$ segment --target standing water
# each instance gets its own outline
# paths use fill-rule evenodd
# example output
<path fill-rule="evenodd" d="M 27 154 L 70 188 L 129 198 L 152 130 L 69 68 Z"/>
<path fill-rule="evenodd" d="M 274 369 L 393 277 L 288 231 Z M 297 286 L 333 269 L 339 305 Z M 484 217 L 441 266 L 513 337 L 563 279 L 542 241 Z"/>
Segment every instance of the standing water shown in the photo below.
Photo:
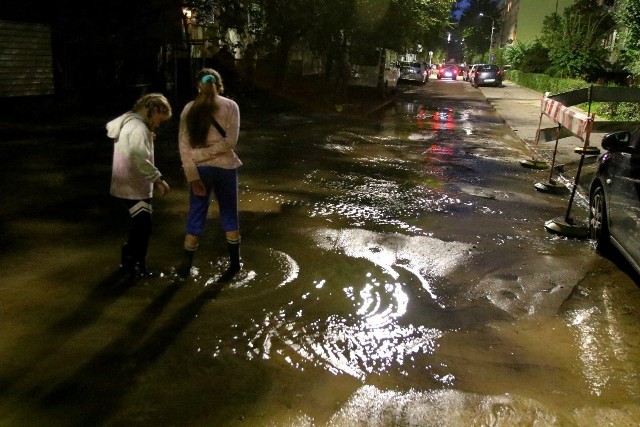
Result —
<path fill-rule="evenodd" d="M 595 254 L 588 243 L 547 234 L 540 224 L 565 212 L 564 200 L 534 192 L 532 173 L 517 164 L 525 149 L 476 93 L 466 87 L 434 83 L 429 97 L 423 89 L 408 90 L 393 107 L 372 118 L 354 119 L 294 111 L 268 116 L 246 114 L 237 152 L 245 164 L 240 171 L 243 270 L 233 282 L 221 288 L 213 283 L 225 267 L 225 247 L 214 204 L 206 236 L 195 257 L 192 278 L 177 282 L 174 267 L 180 257 L 187 203 L 173 132 L 166 128 L 155 151 L 158 164 L 174 189 L 169 196 L 154 201 L 154 228 L 148 263 L 163 270 L 162 277 L 132 284 L 116 273 L 119 248 L 127 227 L 127 216 L 107 197 L 111 143 L 96 135 L 70 141 L 67 135 L 37 136 L 6 141 L 2 152 L 16 160 L 2 170 L 2 281 L 0 287 L 0 425 L 172 425 L 365 426 L 412 425 L 636 425 L 640 420 L 639 341 L 637 329 L 640 300 L 636 285 L 613 264 Z M 19 182 L 22 192 L 8 191 Z"/>

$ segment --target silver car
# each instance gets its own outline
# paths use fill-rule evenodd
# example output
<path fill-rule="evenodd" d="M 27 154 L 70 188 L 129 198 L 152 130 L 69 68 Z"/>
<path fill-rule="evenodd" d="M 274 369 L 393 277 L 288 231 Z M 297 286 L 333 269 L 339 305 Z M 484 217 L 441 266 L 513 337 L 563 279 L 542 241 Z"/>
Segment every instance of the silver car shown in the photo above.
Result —
<path fill-rule="evenodd" d="M 400 75 L 399 79 L 404 81 L 408 81 L 417 82 L 421 84 L 425 84 L 428 79 L 428 74 L 426 70 L 421 63 L 417 62 L 402 62 L 400 65 Z"/>
<path fill-rule="evenodd" d="M 490 64 L 479 64 L 475 69 L 472 76 L 470 78 L 471 84 L 475 87 L 482 85 L 489 85 L 498 87 L 502 86 L 502 73 L 500 69 L 496 65 Z"/>
<path fill-rule="evenodd" d="M 605 135 L 602 141 L 602 148 L 606 150 L 598 159 L 595 174 L 590 186 L 590 204 L 589 221 L 590 235 L 600 253 L 605 253 L 614 246 L 629 262 L 636 271 L 640 274 L 640 130 L 633 132 L 621 132 Z"/>

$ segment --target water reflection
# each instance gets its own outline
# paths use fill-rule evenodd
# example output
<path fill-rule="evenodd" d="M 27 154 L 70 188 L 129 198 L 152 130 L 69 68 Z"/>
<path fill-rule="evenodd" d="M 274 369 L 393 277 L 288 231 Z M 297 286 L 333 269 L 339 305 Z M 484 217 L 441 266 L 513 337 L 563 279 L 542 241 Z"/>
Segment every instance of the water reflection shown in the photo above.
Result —
<path fill-rule="evenodd" d="M 331 425 L 360 425 L 379 426 L 394 425 L 455 426 L 472 425 L 484 426 L 563 425 L 551 409 L 532 399 L 511 394 L 486 396 L 468 392 L 451 390 L 421 391 L 416 390 L 404 391 L 382 390 L 374 386 L 366 385 L 356 391 L 347 403 L 331 420 Z"/>
<path fill-rule="evenodd" d="M 629 353 L 635 350 L 625 338 L 625 326 L 621 321 L 620 308 L 615 306 L 613 296 L 609 287 L 604 287 L 600 296 L 600 305 L 578 308 L 569 312 L 570 325 L 575 335 L 579 350 L 580 367 L 592 395 L 601 396 L 611 390 L 624 390 L 624 394 L 633 395 L 637 393 L 638 379 L 639 375 L 634 369 Z"/>
<path fill-rule="evenodd" d="M 304 370 L 306 364 L 321 367 L 335 374 L 343 373 L 363 381 L 370 374 L 378 374 L 407 365 L 411 367 L 414 356 L 432 354 L 444 332 L 434 327 L 408 324 L 404 318 L 410 302 L 408 289 L 414 280 L 429 295 L 436 307 L 444 308 L 430 282 L 431 278 L 442 277 L 457 267 L 469 257 L 469 245 L 457 242 L 445 242 L 425 236 L 409 236 L 397 234 L 379 233 L 361 229 L 316 230 L 313 236 L 319 249 L 351 258 L 365 260 L 371 263 L 371 268 L 358 282 L 356 273 L 349 283 L 333 283 L 324 279 L 317 279 L 295 298 L 276 311 L 266 311 L 263 318 L 251 321 L 252 328 L 234 336 L 232 347 L 226 350 L 245 355 L 250 360 L 255 358 L 270 359 L 276 357 L 296 369 Z M 326 317 L 314 315 L 312 308 L 320 304 L 334 306 L 337 311 L 328 313 Z M 212 352 L 214 358 L 225 353 L 225 346 L 220 342 Z M 445 383 L 454 381 L 449 374 L 433 379 Z M 297 265 L 289 256 L 280 254 L 289 266 Z M 298 269 L 290 267 L 289 277 L 297 276 Z"/>
<path fill-rule="evenodd" d="M 431 287 L 430 278 L 437 277 L 442 277 L 451 272 L 469 258 L 472 245 L 459 242 L 447 242 L 427 236 L 410 236 L 398 234 L 378 233 L 361 229 L 351 229 L 337 230 L 325 229 L 316 231 L 315 237 L 318 246 L 329 251 L 342 253 L 352 258 L 365 259 L 379 267 L 396 281 L 400 276 L 399 270 L 405 270 L 418 280 L 424 290 L 428 292 L 434 302 L 439 303 L 439 297 Z"/>
<path fill-rule="evenodd" d="M 257 357 L 267 359 L 278 357 L 296 369 L 304 370 L 307 363 L 323 368 L 335 374 L 346 374 L 363 381 L 371 373 L 379 374 L 398 366 L 402 366 L 405 360 L 416 354 L 431 354 L 437 346 L 437 339 L 443 335 L 442 331 L 423 326 L 401 325 L 399 321 L 406 309 L 407 297 L 400 284 L 382 284 L 370 279 L 360 286 L 360 291 L 356 292 L 355 286 L 344 288 L 344 297 L 353 302 L 355 311 L 349 315 L 334 314 L 325 319 L 310 320 L 304 317 L 303 308 L 290 315 L 285 311 L 267 313 L 259 326 L 248 332 L 246 356 L 250 359 Z M 304 299 L 313 299 L 313 295 L 309 295 Z M 245 337 L 238 337 L 241 342 Z"/>

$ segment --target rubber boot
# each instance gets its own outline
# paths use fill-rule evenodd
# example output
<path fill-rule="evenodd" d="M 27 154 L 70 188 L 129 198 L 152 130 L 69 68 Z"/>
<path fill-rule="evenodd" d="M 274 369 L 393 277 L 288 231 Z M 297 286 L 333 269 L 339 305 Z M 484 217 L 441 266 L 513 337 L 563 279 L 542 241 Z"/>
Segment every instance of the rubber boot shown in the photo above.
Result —
<path fill-rule="evenodd" d="M 152 278 L 158 275 L 156 272 L 149 271 L 144 261 L 134 262 L 133 268 L 131 270 L 130 275 L 131 279 L 134 279 Z"/>
<path fill-rule="evenodd" d="M 131 253 L 129 243 L 124 243 L 121 249 L 121 256 L 120 269 L 123 271 L 129 272 L 133 269 L 134 263 L 133 257 Z"/>
<path fill-rule="evenodd" d="M 190 274 L 191 267 L 193 262 L 194 250 L 185 249 L 183 255 L 182 261 L 176 270 L 179 277 L 183 279 L 187 278 Z"/>
<path fill-rule="evenodd" d="M 241 268 L 240 261 L 240 239 L 233 241 L 227 239 L 227 247 L 229 252 L 230 258 L 229 266 L 227 269 L 217 281 L 217 283 L 225 283 L 229 281 L 239 272 Z"/>

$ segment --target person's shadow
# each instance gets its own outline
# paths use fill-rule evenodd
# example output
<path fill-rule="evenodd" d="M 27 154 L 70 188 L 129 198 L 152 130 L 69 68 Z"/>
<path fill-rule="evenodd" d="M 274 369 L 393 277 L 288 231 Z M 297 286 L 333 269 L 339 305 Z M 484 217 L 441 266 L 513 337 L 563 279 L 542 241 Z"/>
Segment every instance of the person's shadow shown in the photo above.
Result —
<path fill-rule="evenodd" d="M 132 283 L 124 272 L 117 270 L 101 280 L 86 297 L 83 302 L 78 305 L 76 309 L 50 326 L 43 334 L 52 342 L 39 348 L 33 354 L 26 351 L 22 352 L 22 369 L 12 371 L 11 375 L 0 378 L 0 388 L 6 390 L 20 379 L 42 360 L 59 349 L 66 342 L 77 333 L 95 321 L 107 307 L 113 303 L 129 289 Z M 25 344 L 16 347 L 32 348 L 37 346 Z"/>
<path fill-rule="evenodd" d="M 38 400 L 43 412 L 53 414 L 52 419 L 58 419 L 62 413 L 66 418 L 64 425 L 69 426 L 99 425 L 115 413 L 129 390 L 137 384 L 139 378 L 165 351 L 194 319 L 205 304 L 218 296 L 224 284 L 213 284 L 199 294 L 190 302 L 175 312 L 165 323 L 143 342 L 141 340 L 151 328 L 164 309 L 183 286 L 181 282 L 175 280 L 160 294 L 134 319 L 129 323 L 124 334 L 105 347 L 73 374 L 43 393 L 36 389 L 33 394 L 41 396 Z M 93 315 L 83 315 L 77 314 L 75 318 L 86 322 L 92 319 Z M 73 314 L 58 323 L 64 325 L 74 320 Z"/>

